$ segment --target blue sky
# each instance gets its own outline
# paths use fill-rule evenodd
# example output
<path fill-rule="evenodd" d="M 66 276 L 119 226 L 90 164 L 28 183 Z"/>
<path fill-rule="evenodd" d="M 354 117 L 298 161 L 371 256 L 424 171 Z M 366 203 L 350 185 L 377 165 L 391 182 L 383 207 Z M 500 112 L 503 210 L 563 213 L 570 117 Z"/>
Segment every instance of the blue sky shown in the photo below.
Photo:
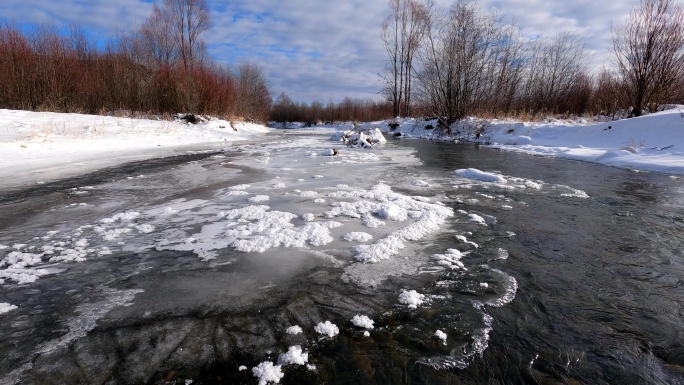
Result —
<path fill-rule="evenodd" d="M 388 2 L 383 0 L 207 0 L 212 26 L 203 36 L 208 45 L 209 52 L 218 62 L 235 63 L 245 60 L 261 65 L 267 72 L 274 97 L 284 91 L 296 101 L 337 101 L 345 97 L 381 99 L 378 94 L 381 84 L 378 74 L 382 72 L 386 58 L 380 37 L 380 24 L 388 13 Z M 615 25 L 622 23 L 638 0 L 605 1 L 582 0 L 481 0 L 480 4 L 484 10 L 495 9 L 506 18 L 516 21 L 526 36 L 544 35 L 551 36 L 558 32 L 571 31 L 583 38 L 591 57 L 591 65 L 597 67 L 604 63 L 610 41 L 611 22 Z M 49 23 L 63 29 L 77 23 L 92 38 L 102 40 L 140 25 L 150 14 L 153 2 L 148 0 L 1 0 L 0 7 L 0 20 L 21 24 Z M 451 1 L 437 0 L 438 4 L 449 5 Z"/>

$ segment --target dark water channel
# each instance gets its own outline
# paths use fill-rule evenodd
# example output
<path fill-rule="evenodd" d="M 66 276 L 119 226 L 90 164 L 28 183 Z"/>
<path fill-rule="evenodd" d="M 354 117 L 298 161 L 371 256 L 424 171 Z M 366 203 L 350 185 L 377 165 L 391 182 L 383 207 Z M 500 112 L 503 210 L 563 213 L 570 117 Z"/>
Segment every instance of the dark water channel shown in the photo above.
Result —
<path fill-rule="evenodd" d="M 188 251 L 122 249 L 102 258 L 54 266 L 63 271 L 23 285 L 8 281 L 0 286 L 0 301 L 20 306 L 0 316 L 0 382 L 27 384 L 189 384 L 256 384 L 250 369 L 265 360 L 273 361 L 292 344 L 304 346 L 315 369 L 288 365 L 281 383 L 370 384 L 684 384 L 684 179 L 578 162 L 529 156 L 470 146 L 408 140 L 389 145 L 415 148 L 423 166 L 400 166 L 382 171 L 384 179 L 397 191 L 410 193 L 399 181 L 406 174 L 417 173 L 440 185 L 424 195 L 442 194 L 446 206 L 484 215 L 489 225 L 475 228 L 457 220 L 448 221 L 443 231 L 410 246 L 409 252 L 425 259 L 419 274 L 393 275 L 375 287 L 357 285 L 344 279 L 344 267 L 300 253 L 275 253 L 281 260 L 259 254 L 249 255 L 231 249 L 221 250 L 218 262 L 204 262 Z M 185 162 L 210 173 L 177 173 L 181 158 L 131 168 L 130 175 L 145 174 L 146 178 L 126 180 L 127 168 L 117 168 L 49 186 L 0 193 L 0 245 L 77 223 L 84 223 L 143 204 L 180 198 L 211 199 L 213 191 L 227 186 L 269 180 L 271 176 L 255 168 L 222 163 L 194 155 Z M 472 168 L 585 191 L 589 198 L 565 197 L 552 190 L 515 190 L 485 184 L 455 187 L 450 184 L 453 169 Z M 451 247 L 471 252 L 463 259 L 468 271 L 436 270 L 429 257 Z M 341 327 L 336 338 L 319 338 L 309 333 L 290 335 L 282 331 L 286 325 L 312 326 L 327 319 Z M 398 304 L 397 293 L 405 287 L 435 296 L 432 304 L 412 310 Z M 93 212 L 71 212 L 55 218 L 48 209 L 79 201 L 99 208 Z M 376 323 L 368 338 L 347 323 L 356 314 L 368 314 Z M 468 249 L 453 236 L 466 231 L 481 247 Z M 90 195 L 74 198 L 73 188 L 94 185 Z M 437 328 L 448 330 L 448 345 L 431 336 Z M 351 260 L 346 250 L 325 249 L 332 257 Z M 474 197 L 495 196 L 499 203 Z M 501 198 L 514 208 L 502 210 Z M 502 301 L 513 289 L 513 301 Z M 242 156 L 239 149 L 226 156 Z"/>

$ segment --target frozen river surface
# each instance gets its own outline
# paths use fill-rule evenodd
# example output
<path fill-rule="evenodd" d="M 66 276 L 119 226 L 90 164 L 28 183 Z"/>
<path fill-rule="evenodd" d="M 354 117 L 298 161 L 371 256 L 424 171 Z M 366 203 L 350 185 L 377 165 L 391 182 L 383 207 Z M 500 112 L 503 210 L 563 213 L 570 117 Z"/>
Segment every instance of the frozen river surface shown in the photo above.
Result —
<path fill-rule="evenodd" d="M 578 162 L 528 156 L 471 146 L 407 140 L 372 149 L 339 148 L 339 156 L 321 156 L 335 145 L 317 130 L 280 132 L 265 143 L 128 164 L 79 177 L 0 192 L 0 384 L 196 384 L 317 383 L 340 384 L 458 383 L 601 384 L 630 383 L 672 384 L 684 382 L 684 288 L 684 180 L 668 175 L 641 173 Z"/>

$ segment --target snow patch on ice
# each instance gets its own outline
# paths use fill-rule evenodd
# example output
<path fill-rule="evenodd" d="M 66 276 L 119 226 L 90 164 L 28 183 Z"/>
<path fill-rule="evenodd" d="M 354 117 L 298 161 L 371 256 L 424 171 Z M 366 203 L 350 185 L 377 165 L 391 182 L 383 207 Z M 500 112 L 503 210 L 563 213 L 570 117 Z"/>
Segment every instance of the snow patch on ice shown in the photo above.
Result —
<path fill-rule="evenodd" d="M 259 385 L 266 385 L 270 383 L 279 383 L 284 376 L 280 365 L 275 365 L 269 361 L 264 361 L 257 366 L 252 368 L 253 376 L 257 378 Z"/>
<path fill-rule="evenodd" d="M 351 320 L 352 324 L 358 327 L 359 327 L 367 329 L 373 329 L 374 327 L 374 321 L 367 316 L 365 315 L 355 315 Z"/>
<path fill-rule="evenodd" d="M 484 182 L 499 183 L 506 183 L 506 179 L 499 175 L 492 173 L 486 172 L 473 168 L 469 168 L 467 169 L 460 169 L 455 171 L 456 175 L 462 178 Z"/>
<path fill-rule="evenodd" d="M 372 235 L 365 232 L 352 232 L 345 234 L 342 239 L 346 241 L 355 242 L 365 242 L 369 241 L 373 239 Z"/>
<path fill-rule="evenodd" d="M 308 361 L 308 353 L 303 352 L 301 346 L 297 345 L 289 347 L 288 351 L 279 355 L 278 360 L 278 364 L 283 366 L 292 364 L 299 365 L 305 365 Z"/>
<path fill-rule="evenodd" d="M 419 305 L 420 306 L 427 301 L 427 297 L 425 295 L 421 294 L 414 290 L 408 290 L 402 289 L 399 295 L 399 303 L 403 304 L 412 309 L 416 309 Z"/>
<path fill-rule="evenodd" d="M 444 344 L 446 345 L 447 335 L 446 333 L 440 330 L 436 330 L 436 331 L 434 334 L 434 336 L 441 340 L 443 343 Z"/>
<path fill-rule="evenodd" d="M 17 307 L 16 305 L 12 305 L 8 303 L 0 303 L 0 314 L 3 314 L 15 309 L 17 309 Z"/>
<path fill-rule="evenodd" d="M 334 324 L 329 321 L 324 321 L 326 322 L 322 322 L 315 326 L 314 330 L 318 333 L 323 335 L 327 335 L 328 337 L 332 337 L 336 336 L 339 332 L 339 328 Z"/>
<path fill-rule="evenodd" d="M 465 254 L 456 249 L 448 249 L 445 254 L 435 254 L 431 257 L 435 262 L 437 264 L 444 267 L 454 270 L 458 269 L 467 270 L 461 260 Z"/>
<path fill-rule="evenodd" d="M 298 325 L 293 325 L 295 326 L 291 326 L 286 329 L 286 333 L 291 335 L 295 335 L 299 334 L 303 332 L 302 328 Z"/>
<path fill-rule="evenodd" d="M 271 198 L 267 195 L 258 195 L 248 198 L 248 201 L 253 202 L 262 202 L 267 201 Z"/>

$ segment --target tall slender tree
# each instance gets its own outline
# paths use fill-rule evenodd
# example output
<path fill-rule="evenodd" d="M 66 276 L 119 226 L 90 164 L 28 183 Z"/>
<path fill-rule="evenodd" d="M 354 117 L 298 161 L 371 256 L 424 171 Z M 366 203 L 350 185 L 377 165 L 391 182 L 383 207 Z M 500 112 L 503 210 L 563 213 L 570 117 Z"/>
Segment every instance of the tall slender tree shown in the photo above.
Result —
<path fill-rule="evenodd" d="M 423 36 L 427 30 L 429 20 L 426 6 L 415 0 L 390 0 L 389 4 L 391 13 L 382 24 L 382 39 L 389 58 L 385 74 L 385 97 L 392 102 L 395 116 L 406 116 L 410 114 L 413 68 L 414 57 Z"/>
<path fill-rule="evenodd" d="M 183 66 L 186 70 L 192 68 L 196 61 L 200 58 L 198 54 L 202 50 L 203 44 L 199 38 L 200 34 L 209 29 L 209 15 L 206 0 L 164 0 L 164 7 L 169 14 L 171 19 L 174 33 L 177 41 L 180 41 L 180 55 L 182 60 Z"/>

